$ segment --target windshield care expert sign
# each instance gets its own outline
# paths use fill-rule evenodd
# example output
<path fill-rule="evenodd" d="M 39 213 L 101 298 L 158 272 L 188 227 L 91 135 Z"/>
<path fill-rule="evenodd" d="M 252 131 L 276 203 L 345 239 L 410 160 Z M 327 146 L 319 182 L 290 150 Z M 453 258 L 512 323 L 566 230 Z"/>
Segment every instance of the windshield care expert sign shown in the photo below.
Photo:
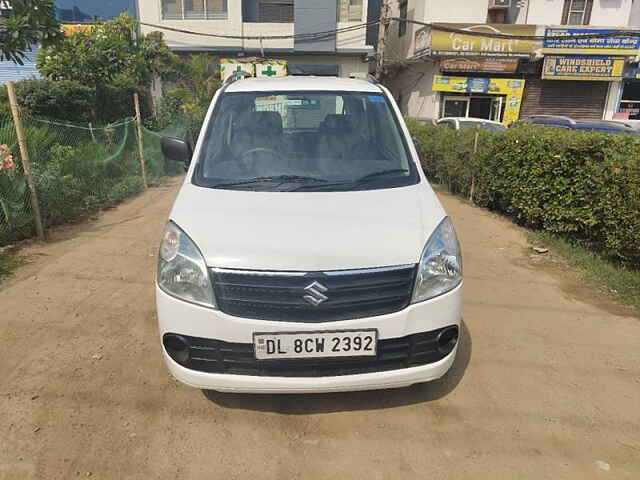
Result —
<path fill-rule="evenodd" d="M 597 56 L 545 56 L 542 79 L 554 80 L 615 81 L 620 81 L 623 75 L 625 59 L 621 57 Z"/>

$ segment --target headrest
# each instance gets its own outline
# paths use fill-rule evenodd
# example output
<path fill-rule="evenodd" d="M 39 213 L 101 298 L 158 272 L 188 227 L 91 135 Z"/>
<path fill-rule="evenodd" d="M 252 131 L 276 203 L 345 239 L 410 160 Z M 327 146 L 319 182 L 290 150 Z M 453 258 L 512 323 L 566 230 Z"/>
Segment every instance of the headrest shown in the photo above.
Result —
<path fill-rule="evenodd" d="M 248 130 L 256 132 L 272 134 L 278 134 L 282 133 L 282 117 L 278 112 L 264 111 L 247 111 L 242 114 L 237 122 L 236 127 L 242 130 L 248 129 Z"/>
<path fill-rule="evenodd" d="M 259 112 L 254 112 L 252 115 L 252 123 L 257 130 L 266 131 L 274 133 L 281 133 L 283 128 L 282 116 L 278 112 L 264 111 Z"/>
<path fill-rule="evenodd" d="M 346 130 L 350 130 L 352 126 L 350 121 L 347 115 L 335 114 L 327 114 L 322 124 L 323 129 L 334 130 L 340 130 L 344 131 Z"/>

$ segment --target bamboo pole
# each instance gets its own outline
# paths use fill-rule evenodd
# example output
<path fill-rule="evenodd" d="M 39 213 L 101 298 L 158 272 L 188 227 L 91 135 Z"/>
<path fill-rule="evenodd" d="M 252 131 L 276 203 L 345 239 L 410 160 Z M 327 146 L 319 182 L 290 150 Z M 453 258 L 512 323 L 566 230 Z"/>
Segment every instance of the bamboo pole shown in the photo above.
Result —
<path fill-rule="evenodd" d="M 7 82 L 6 86 L 20 150 L 23 170 L 28 187 L 30 191 L 30 199 L 35 227 L 37 235 L 40 240 L 44 240 L 45 236 L 39 204 L 33 178 L 32 170 L 21 118 L 14 86 L 14 82 Z"/>
<path fill-rule="evenodd" d="M 143 148 L 142 127 L 142 122 L 140 110 L 139 100 L 139 96 L 136 91 L 134 94 L 134 101 L 136 116 L 137 133 L 139 153 L 142 174 L 144 187 L 145 189 L 148 187 L 146 173 L 144 154 Z"/>

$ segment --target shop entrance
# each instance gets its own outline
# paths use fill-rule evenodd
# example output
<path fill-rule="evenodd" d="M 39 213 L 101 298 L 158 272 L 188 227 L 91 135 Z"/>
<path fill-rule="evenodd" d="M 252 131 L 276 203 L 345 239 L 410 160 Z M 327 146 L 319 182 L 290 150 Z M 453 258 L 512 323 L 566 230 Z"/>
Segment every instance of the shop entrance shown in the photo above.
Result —
<path fill-rule="evenodd" d="M 464 96 L 466 95 L 449 95 L 443 97 L 441 117 L 468 117 L 486 119 L 501 122 L 503 114 L 503 105 L 505 96 L 499 95 L 488 96 L 476 95 Z"/>
<path fill-rule="evenodd" d="M 622 95 L 618 107 L 618 118 L 633 120 L 640 120 L 640 81 L 626 81 L 623 85 Z"/>

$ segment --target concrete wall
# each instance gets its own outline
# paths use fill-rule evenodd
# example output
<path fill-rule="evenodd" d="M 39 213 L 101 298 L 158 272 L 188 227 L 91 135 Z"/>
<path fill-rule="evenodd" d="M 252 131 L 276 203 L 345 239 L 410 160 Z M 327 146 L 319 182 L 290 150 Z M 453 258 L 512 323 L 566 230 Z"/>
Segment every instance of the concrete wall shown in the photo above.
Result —
<path fill-rule="evenodd" d="M 633 0 L 594 0 L 590 24 L 594 26 L 623 26 L 628 25 L 632 8 Z M 526 23 L 533 24 L 537 24 L 560 25 L 562 21 L 562 13 L 565 0 L 530 0 L 528 17 Z M 518 9 L 515 5 L 510 12 L 510 21 L 517 23 L 524 23 L 526 9 Z M 638 6 L 633 6 L 636 10 Z"/>
<path fill-rule="evenodd" d="M 488 0 L 408 0 L 408 19 L 415 20 L 427 23 L 434 22 L 477 23 L 482 24 L 486 23 L 488 8 Z M 385 54 L 392 59 L 398 60 L 414 55 L 414 46 L 415 32 L 422 26 L 408 23 L 406 34 L 402 37 L 398 36 L 399 22 L 393 22 L 389 28 L 387 38 L 388 50 Z M 399 17 L 399 1 L 391 3 L 391 16 Z"/>
<path fill-rule="evenodd" d="M 632 5 L 630 15 L 629 21 L 628 25 L 633 26 L 640 26 L 640 0 L 635 0 Z"/>
<path fill-rule="evenodd" d="M 397 75 L 387 80 L 386 85 L 392 92 L 396 100 L 400 100 L 399 105 L 403 115 L 412 118 L 428 120 L 437 118 L 439 106 L 439 93 L 432 90 L 433 75 L 438 74 L 438 66 L 434 63 L 429 61 L 412 64 L 406 69 L 401 70 Z"/>

